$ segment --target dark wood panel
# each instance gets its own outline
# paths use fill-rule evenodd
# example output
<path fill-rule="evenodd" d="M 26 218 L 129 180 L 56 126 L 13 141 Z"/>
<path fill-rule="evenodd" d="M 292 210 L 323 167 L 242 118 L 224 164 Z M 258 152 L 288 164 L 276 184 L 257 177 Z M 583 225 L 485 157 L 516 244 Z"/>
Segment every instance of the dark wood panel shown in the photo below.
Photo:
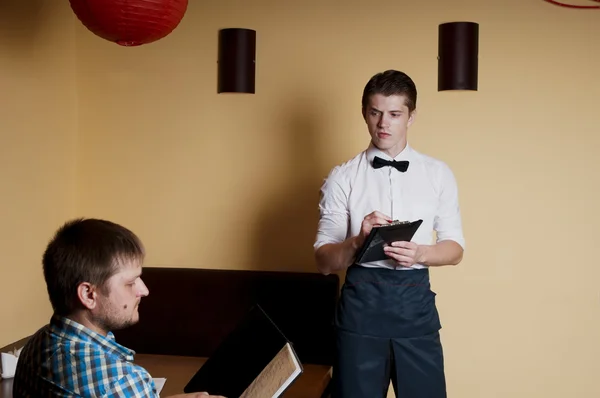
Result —
<path fill-rule="evenodd" d="M 333 325 L 339 289 L 339 277 L 333 274 L 326 276 L 314 273 L 162 268 L 145 268 L 142 278 L 150 290 L 149 296 L 142 299 L 139 309 L 140 319 L 139 323 L 129 328 L 114 332 L 118 342 L 140 353 L 147 354 L 210 357 L 219 345 L 235 328 L 252 306 L 258 302 L 293 345 L 302 363 L 332 365 L 335 342 Z"/>

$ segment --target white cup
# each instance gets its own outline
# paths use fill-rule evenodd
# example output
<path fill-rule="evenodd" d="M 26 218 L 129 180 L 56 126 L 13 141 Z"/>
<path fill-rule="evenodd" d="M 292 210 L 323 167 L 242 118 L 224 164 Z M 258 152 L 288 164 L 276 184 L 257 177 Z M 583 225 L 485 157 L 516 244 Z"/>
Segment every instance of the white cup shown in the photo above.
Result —
<path fill-rule="evenodd" d="M 5 353 L 0 353 L 1 359 L 1 366 L 2 370 L 1 377 L 5 379 L 13 378 L 15 374 L 18 358 L 13 355 Z"/>

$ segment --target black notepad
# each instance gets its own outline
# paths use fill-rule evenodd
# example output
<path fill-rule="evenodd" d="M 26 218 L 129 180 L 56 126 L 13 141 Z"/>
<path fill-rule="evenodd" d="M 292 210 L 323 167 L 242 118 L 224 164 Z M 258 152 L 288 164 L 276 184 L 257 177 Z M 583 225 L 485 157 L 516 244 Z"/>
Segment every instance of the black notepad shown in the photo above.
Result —
<path fill-rule="evenodd" d="M 359 251 L 356 257 L 356 263 L 364 263 L 376 261 L 387 260 L 390 258 L 384 253 L 384 244 L 390 244 L 397 241 L 410 241 L 424 220 L 420 219 L 413 222 L 396 222 L 389 225 L 376 226 L 372 228 L 370 233 L 362 247 Z"/>
<path fill-rule="evenodd" d="M 231 334 L 227 336 L 217 349 L 190 380 L 184 389 L 184 393 L 201 392 L 207 392 L 212 395 L 220 395 L 230 398 L 260 398 L 279 397 L 303 371 L 302 365 L 295 352 L 292 345 L 259 305 L 255 305 L 244 318 Z"/>

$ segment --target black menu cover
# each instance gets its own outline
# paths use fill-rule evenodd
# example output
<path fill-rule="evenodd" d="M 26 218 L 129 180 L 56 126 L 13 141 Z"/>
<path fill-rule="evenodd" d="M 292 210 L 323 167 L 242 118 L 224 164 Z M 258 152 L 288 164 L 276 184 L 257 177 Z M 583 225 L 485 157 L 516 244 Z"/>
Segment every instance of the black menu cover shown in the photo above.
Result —
<path fill-rule="evenodd" d="M 201 392 L 207 392 L 212 395 L 221 395 L 228 398 L 251 397 L 257 396 L 263 398 L 276 397 L 282 394 L 289 386 L 303 371 L 302 366 L 295 353 L 291 344 L 259 305 L 255 305 L 235 329 L 232 333 L 227 336 L 217 349 L 190 380 L 184 389 L 184 393 Z"/>

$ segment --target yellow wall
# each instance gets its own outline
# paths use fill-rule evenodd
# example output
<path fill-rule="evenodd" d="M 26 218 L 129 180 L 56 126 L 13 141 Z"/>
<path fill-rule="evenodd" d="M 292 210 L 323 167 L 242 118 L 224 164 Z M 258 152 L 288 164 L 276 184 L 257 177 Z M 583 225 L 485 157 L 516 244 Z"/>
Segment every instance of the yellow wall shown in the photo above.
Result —
<path fill-rule="evenodd" d="M 268 269 L 313 271 L 312 246 L 317 218 L 318 188 L 330 168 L 363 150 L 369 141 L 360 114 L 360 94 L 369 76 L 388 67 L 404 70 L 414 78 L 419 88 L 419 116 L 409 135 L 413 147 L 449 162 L 458 179 L 468 248 L 461 266 L 435 270 L 432 277 L 442 318 L 449 397 L 473 398 L 594 397 L 600 394 L 595 378 L 599 371 L 600 302 L 596 282 L 600 278 L 593 241 L 600 214 L 595 205 L 600 198 L 596 182 L 600 161 L 592 155 L 600 143 L 600 117 L 595 112 L 600 94 L 600 26 L 597 12 L 566 10 L 539 1 L 505 0 L 338 2 L 316 0 L 293 2 L 223 0 L 217 3 L 192 1 L 182 24 L 169 38 L 139 48 L 121 48 L 96 37 L 76 22 L 79 128 L 77 158 L 76 215 L 110 218 L 137 231 L 148 247 L 148 266 Z M 72 139 L 74 106 L 71 95 L 61 91 L 63 101 L 41 106 L 43 116 L 27 119 L 38 139 L 23 157 L 12 147 L 9 151 L 23 168 L 5 190 L 11 219 L 29 234 L 6 247 L 0 276 L 28 280 L 38 273 L 25 268 L 37 263 L 42 241 L 63 216 L 70 214 Z M 437 24 L 458 19 L 480 22 L 480 92 L 437 92 Z M 216 95 L 217 31 L 228 26 L 257 29 L 257 95 Z M 65 155 L 40 172 L 29 169 L 50 143 L 39 129 L 59 126 Z M 50 172 L 67 176 L 42 197 L 18 190 L 23 181 L 38 180 L 46 184 Z M 46 75 L 47 86 L 72 70 L 66 55 L 53 71 L 29 63 L 25 67 Z M 28 330 L 35 320 L 17 318 L 10 305 L 1 310 L 19 324 L 19 331 Z M 29 201 L 41 215 L 53 214 L 41 223 L 32 221 Z M 53 39 L 58 53 L 68 52 L 69 41 Z M 12 117 L 15 125 L 28 115 L 21 105 Z M 25 310 L 32 310 L 43 303 L 41 293 Z M 0 335 L 8 341 L 18 334 L 11 331 Z M 25 300 L 30 299 L 11 285 L 10 290 Z M 54 213 L 40 210 L 50 200 Z M 2 236 L 15 237 L 2 223 Z M 67 25 L 54 28 L 54 36 L 67 29 Z M 12 73 L 18 77 L 22 68 L 12 66 Z M 40 238 L 31 244 L 34 231 Z"/>
<path fill-rule="evenodd" d="M 51 311 L 42 274 L 41 255 L 49 238 L 58 225 L 74 215 L 75 207 L 77 107 L 74 23 L 67 3 L 50 0 L 25 1 L 21 0 L 2 0 L 0 4 L 0 347 L 28 335 L 48 321 Z"/>

